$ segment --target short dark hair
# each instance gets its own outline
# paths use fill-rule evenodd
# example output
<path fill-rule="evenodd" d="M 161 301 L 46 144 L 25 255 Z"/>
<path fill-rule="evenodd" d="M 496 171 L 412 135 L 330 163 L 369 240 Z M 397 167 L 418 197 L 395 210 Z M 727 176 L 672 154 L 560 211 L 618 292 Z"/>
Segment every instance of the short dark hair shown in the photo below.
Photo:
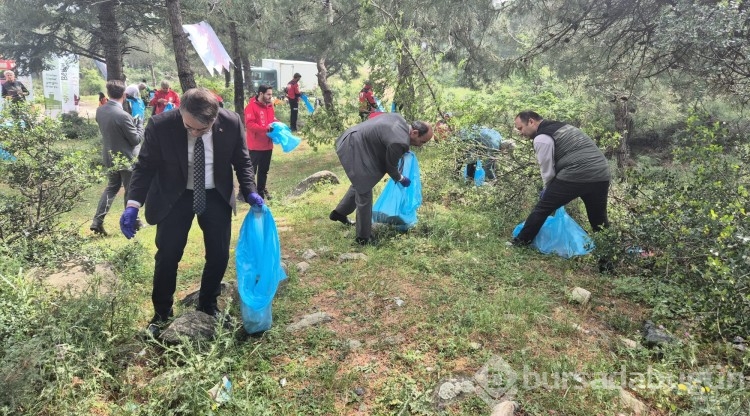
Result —
<path fill-rule="evenodd" d="M 536 121 L 540 121 L 544 118 L 534 111 L 527 110 L 519 113 L 516 117 L 520 119 L 523 123 L 527 123 L 532 119 Z"/>
<path fill-rule="evenodd" d="M 106 88 L 108 97 L 114 99 L 119 99 L 123 97 L 125 89 L 125 83 L 121 80 L 111 80 L 106 82 Z"/>
<path fill-rule="evenodd" d="M 293 76 L 293 78 L 300 78 L 302 77 L 300 73 L 295 73 Z"/>
<path fill-rule="evenodd" d="M 422 136 L 426 134 L 429 130 L 429 125 L 426 123 L 422 121 L 412 121 L 411 125 L 411 129 L 413 130 L 417 130 L 419 136 Z"/>
<path fill-rule="evenodd" d="M 265 84 L 262 84 L 258 86 L 258 88 L 255 97 L 258 98 L 259 96 L 267 91 L 273 88 L 269 85 Z"/>
<path fill-rule="evenodd" d="M 214 93 L 207 89 L 202 87 L 188 89 L 180 98 L 180 112 L 187 112 L 198 121 L 206 125 L 212 122 L 217 116 L 219 107 L 219 103 Z"/>

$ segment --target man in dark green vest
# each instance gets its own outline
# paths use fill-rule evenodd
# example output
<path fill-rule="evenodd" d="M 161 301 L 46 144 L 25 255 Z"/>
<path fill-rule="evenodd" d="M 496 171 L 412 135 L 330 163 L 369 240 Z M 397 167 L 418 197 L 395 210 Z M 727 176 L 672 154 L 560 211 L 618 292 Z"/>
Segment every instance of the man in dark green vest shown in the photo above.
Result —
<path fill-rule="evenodd" d="M 540 115 L 532 111 L 522 111 L 515 119 L 515 129 L 524 137 L 532 139 L 544 184 L 544 189 L 537 204 L 527 218 L 524 226 L 516 238 L 511 241 L 512 245 L 522 246 L 530 244 L 536 236 L 548 216 L 562 206 L 579 197 L 583 200 L 591 227 L 596 233 L 609 225 L 607 214 L 607 201 L 611 175 L 607 159 L 590 137 L 576 127 L 557 121 L 544 120 Z M 608 262 L 600 262 L 600 271 L 605 271 L 611 268 Z"/>

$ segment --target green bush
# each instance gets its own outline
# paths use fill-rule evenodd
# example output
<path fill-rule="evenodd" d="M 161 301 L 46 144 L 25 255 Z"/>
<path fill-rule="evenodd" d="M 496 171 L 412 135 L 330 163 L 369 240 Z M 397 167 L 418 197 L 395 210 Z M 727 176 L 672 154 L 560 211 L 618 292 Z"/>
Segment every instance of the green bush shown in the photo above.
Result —
<path fill-rule="evenodd" d="M 635 247 L 633 255 L 624 255 L 625 263 L 641 270 L 651 279 L 657 279 L 683 289 L 663 295 L 655 312 L 666 318 L 681 318 L 696 319 L 712 336 L 744 335 L 750 327 L 750 288 L 746 277 L 750 274 L 750 187 L 750 144 L 748 140 L 728 140 L 726 131 L 719 122 L 706 122 L 705 116 L 693 115 L 688 118 L 685 131 L 678 133 L 673 153 L 674 164 L 669 166 L 647 166 L 634 169 L 628 174 L 627 193 L 624 202 L 626 213 L 615 235 L 623 241 L 620 245 L 599 244 L 600 249 L 607 249 L 613 257 L 622 257 L 622 247 Z M 638 255 L 637 250 L 645 250 L 649 256 Z"/>
<path fill-rule="evenodd" d="M 62 134 L 69 139 L 79 139 L 86 140 L 98 138 L 100 133 L 96 122 L 79 116 L 78 112 L 72 111 L 73 112 L 64 113 L 60 115 Z"/>
<path fill-rule="evenodd" d="M 61 228 L 58 223 L 60 215 L 73 209 L 83 192 L 97 177 L 97 173 L 90 163 L 90 155 L 80 150 L 65 150 L 59 144 L 66 140 L 58 120 L 40 116 L 32 107 L 22 106 L 14 110 L 6 109 L 5 118 L 12 118 L 10 111 L 21 112 L 17 115 L 26 120 L 38 120 L 29 128 L 18 124 L 0 128 L 0 145 L 16 157 L 17 161 L 0 163 L 0 182 L 4 185 L 0 191 L 0 241 L 11 254 L 38 262 L 52 257 L 62 260 L 75 252 L 75 244 L 71 245 L 77 234 Z"/>
<path fill-rule="evenodd" d="M 106 81 L 96 68 L 81 68 L 80 73 L 80 84 L 79 89 L 81 95 L 96 95 L 100 92 L 104 92 Z"/>

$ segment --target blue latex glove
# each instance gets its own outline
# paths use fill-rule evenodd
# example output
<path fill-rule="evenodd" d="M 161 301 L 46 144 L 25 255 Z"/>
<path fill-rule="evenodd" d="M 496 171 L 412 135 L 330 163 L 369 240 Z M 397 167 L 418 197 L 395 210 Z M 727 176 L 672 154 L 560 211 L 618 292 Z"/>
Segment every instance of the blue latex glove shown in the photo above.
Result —
<path fill-rule="evenodd" d="M 402 176 L 401 180 L 399 182 L 402 186 L 407 187 L 409 187 L 411 183 L 411 181 L 408 177 Z"/>
<path fill-rule="evenodd" d="M 258 206 L 259 207 L 263 206 L 264 202 L 263 198 L 257 193 L 254 192 L 250 194 L 246 200 L 249 203 L 254 206 Z"/>
<path fill-rule="evenodd" d="M 127 207 L 123 213 L 120 219 L 120 225 L 121 231 L 126 238 L 130 239 L 134 237 L 136 233 L 136 223 L 139 209 L 135 207 Z"/>

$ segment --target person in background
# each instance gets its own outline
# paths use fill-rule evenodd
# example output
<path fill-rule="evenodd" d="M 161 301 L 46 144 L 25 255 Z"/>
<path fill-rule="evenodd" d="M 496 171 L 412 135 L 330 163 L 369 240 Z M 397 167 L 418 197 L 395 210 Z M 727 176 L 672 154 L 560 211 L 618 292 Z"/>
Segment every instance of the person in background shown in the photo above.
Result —
<path fill-rule="evenodd" d="M 244 110 L 247 144 L 254 169 L 256 177 L 258 192 L 264 199 L 271 199 L 266 187 L 267 181 L 267 177 L 271 161 L 273 149 L 273 143 L 271 139 L 267 134 L 272 131 L 271 123 L 278 121 L 275 117 L 273 90 L 271 86 L 267 85 L 259 85 L 258 90 L 255 97 L 251 98 Z"/>
<path fill-rule="evenodd" d="M 26 96 L 30 94 L 27 88 L 21 82 L 16 80 L 14 71 L 8 70 L 4 72 L 5 80 L 1 88 L 2 98 L 9 100 L 14 103 L 22 102 L 26 100 Z"/>
<path fill-rule="evenodd" d="M 180 97 L 170 88 L 170 84 L 166 80 L 161 82 L 161 88 L 155 91 L 154 96 L 149 103 L 149 106 L 153 107 L 153 115 L 157 115 L 163 113 L 170 102 L 177 109 L 180 105 Z"/>
<path fill-rule="evenodd" d="M 108 102 L 108 99 L 104 93 L 100 91 L 98 94 L 98 100 L 99 106 L 102 106 Z"/>
<path fill-rule="evenodd" d="M 421 146 L 429 141 L 433 135 L 432 127 L 427 123 L 420 121 L 409 123 L 398 113 L 385 113 L 375 118 L 369 119 L 346 130 L 336 141 L 336 153 L 352 185 L 337 206 L 329 215 L 329 219 L 348 225 L 354 224 L 347 216 L 356 211 L 356 243 L 363 245 L 372 243 L 372 189 L 383 177 L 386 173 L 395 181 L 406 187 L 410 186 L 411 180 L 401 174 L 398 167 L 400 160 L 411 146 Z"/>
<path fill-rule="evenodd" d="M 105 104 L 98 107 L 96 113 L 96 119 L 102 138 L 102 161 L 107 170 L 107 185 L 100 198 L 95 215 L 89 229 L 96 234 L 108 235 L 103 226 L 104 219 L 108 212 L 112 202 L 121 188 L 125 190 L 123 198 L 126 203 L 128 199 L 128 189 L 132 172 L 131 164 L 137 155 L 137 150 L 143 139 L 143 119 L 135 119 L 122 108 L 125 101 L 125 86 L 123 82 L 118 80 L 109 80 L 106 85 L 107 92 L 109 99 Z M 126 160 L 116 161 L 118 157 Z M 140 229 L 140 222 L 136 225 Z M 124 161 L 126 165 L 120 165 Z"/>
<path fill-rule="evenodd" d="M 195 217 L 203 233 L 205 264 L 202 274 L 197 309 L 211 316 L 218 315 L 217 298 L 221 290 L 221 283 L 229 261 L 232 203 L 234 191 L 233 169 L 246 202 L 259 207 L 265 203 L 257 192 L 251 160 L 246 145 L 240 115 L 219 107 L 215 95 L 205 88 L 192 88 L 182 95 L 180 109 L 159 114 L 151 118 L 145 132 L 145 139 L 134 168 L 129 190 L 127 207 L 120 219 L 121 230 L 128 240 L 137 233 L 136 221 L 139 210 L 145 204 L 145 220 L 157 226 L 155 241 L 157 249 L 153 281 L 152 300 L 155 313 L 147 328 L 148 333 L 156 337 L 171 316 L 179 263 L 182 258 L 191 226 Z"/>
<path fill-rule="evenodd" d="M 141 95 L 141 98 L 145 104 L 151 101 L 151 95 L 154 90 L 148 86 L 148 83 L 146 79 L 142 79 L 141 83 L 137 84 Z"/>
<path fill-rule="evenodd" d="M 143 102 L 140 97 L 140 93 L 139 88 L 137 84 L 133 84 L 125 88 L 125 101 L 123 104 L 123 109 L 134 117 L 145 119 L 145 106 Z"/>
<path fill-rule="evenodd" d="M 435 137 L 435 141 L 438 142 L 441 140 L 447 139 L 450 136 L 451 132 L 450 126 L 448 124 L 453 114 L 449 112 L 445 112 L 441 118 L 440 116 L 434 127 Z"/>
<path fill-rule="evenodd" d="M 290 108 L 290 130 L 294 133 L 297 129 L 297 122 L 298 116 L 299 100 L 301 96 L 299 85 L 299 81 L 301 78 L 301 74 L 295 73 L 292 80 L 287 84 L 286 91 L 286 95 Z"/>
<path fill-rule="evenodd" d="M 583 200 L 591 228 L 596 232 L 608 227 L 607 204 L 611 175 L 608 161 L 602 152 L 590 137 L 576 127 L 557 121 L 545 120 L 535 111 L 523 111 L 517 115 L 514 122 L 515 128 L 522 136 L 532 140 L 544 185 L 539 200 L 527 218 L 521 232 L 509 242 L 515 246 L 525 246 L 531 244 L 549 215 L 559 208 L 579 197 Z M 611 262 L 603 258 L 599 262 L 600 272 L 611 271 Z"/>
<path fill-rule="evenodd" d="M 377 111 L 378 106 L 372 91 L 372 86 L 370 82 L 366 81 L 364 85 L 359 94 L 359 114 L 361 118 L 361 121 L 368 119 L 372 113 Z"/>

